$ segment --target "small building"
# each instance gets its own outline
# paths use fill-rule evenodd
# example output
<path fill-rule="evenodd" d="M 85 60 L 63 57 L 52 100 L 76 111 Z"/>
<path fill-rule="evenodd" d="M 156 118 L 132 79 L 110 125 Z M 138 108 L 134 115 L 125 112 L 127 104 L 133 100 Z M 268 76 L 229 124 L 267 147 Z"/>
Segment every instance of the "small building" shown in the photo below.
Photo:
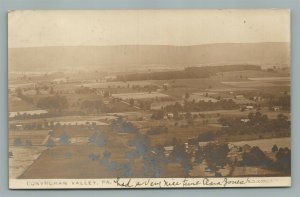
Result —
<path fill-rule="evenodd" d="M 237 146 L 231 143 L 228 143 L 228 148 L 230 152 L 228 153 L 233 153 L 231 154 L 237 153 L 242 151 L 242 148 L 239 146 Z"/>
<path fill-rule="evenodd" d="M 234 162 L 242 162 L 243 160 L 242 153 L 237 151 L 231 151 L 227 154 L 227 159 L 228 157 L 229 161 Z"/>
<path fill-rule="evenodd" d="M 17 124 L 16 126 L 16 130 L 18 130 L 19 131 L 24 129 L 22 124 Z"/>
<path fill-rule="evenodd" d="M 242 146 L 242 151 L 245 152 L 250 152 L 251 148 L 251 146 L 247 144 L 246 144 Z"/>
<path fill-rule="evenodd" d="M 242 122 L 246 123 L 250 121 L 250 119 L 248 118 L 241 118 L 241 122 Z"/>
<path fill-rule="evenodd" d="M 254 108 L 254 106 L 248 105 L 247 107 L 246 105 L 246 110 L 253 110 Z"/>
<path fill-rule="evenodd" d="M 187 142 L 185 143 L 184 144 L 186 152 L 188 152 L 189 148 L 189 144 Z"/>
<path fill-rule="evenodd" d="M 53 83 L 57 84 L 66 83 L 67 81 L 67 79 L 65 78 L 57 78 L 53 80 Z"/>
<path fill-rule="evenodd" d="M 204 142 L 198 142 L 198 146 L 200 147 L 204 147 L 208 145 L 210 142 L 208 141 Z"/>
<path fill-rule="evenodd" d="M 244 99 L 244 96 L 242 95 L 236 95 L 235 98 L 238 99 Z"/>
<path fill-rule="evenodd" d="M 172 113 L 168 113 L 167 116 L 169 119 L 173 119 L 174 118 L 174 114 Z"/>
<path fill-rule="evenodd" d="M 164 149 L 164 153 L 166 157 L 167 155 L 167 158 L 174 149 L 174 146 L 165 146 Z"/>
<path fill-rule="evenodd" d="M 280 106 L 274 106 L 272 107 L 273 111 L 279 111 L 283 108 Z"/>

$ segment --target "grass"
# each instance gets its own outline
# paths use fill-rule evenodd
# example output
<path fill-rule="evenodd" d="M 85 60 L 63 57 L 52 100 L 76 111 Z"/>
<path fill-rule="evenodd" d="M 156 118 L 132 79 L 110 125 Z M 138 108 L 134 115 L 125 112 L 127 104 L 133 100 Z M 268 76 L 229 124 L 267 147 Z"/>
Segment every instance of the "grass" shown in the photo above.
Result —
<path fill-rule="evenodd" d="M 29 111 L 38 110 L 39 108 L 25 101 L 18 98 L 19 97 L 14 97 L 10 96 L 9 99 L 9 106 L 8 108 L 10 112 L 25 111 Z"/>
<path fill-rule="evenodd" d="M 20 139 L 23 144 L 27 141 L 25 140 L 30 140 L 34 146 L 40 146 L 44 145 L 45 140 L 48 135 L 48 131 L 46 130 L 27 130 L 25 131 L 9 131 L 9 143 L 10 145 L 14 145 L 14 140 L 16 139 Z"/>

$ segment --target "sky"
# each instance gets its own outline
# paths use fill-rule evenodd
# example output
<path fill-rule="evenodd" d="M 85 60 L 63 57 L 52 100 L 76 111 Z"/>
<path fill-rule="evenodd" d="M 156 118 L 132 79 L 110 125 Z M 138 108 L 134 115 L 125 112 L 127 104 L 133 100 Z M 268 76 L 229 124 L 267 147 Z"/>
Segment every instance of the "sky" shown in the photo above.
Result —
<path fill-rule="evenodd" d="M 290 10 L 284 10 L 272 9 L 266 10 L 241 10 L 121 10 L 75 11 L 10 11 L 8 18 L 8 38 L 9 48 L 52 46 L 91 46 L 114 45 L 133 45 L 137 44 L 158 45 L 196 45 L 212 43 L 244 43 L 267 42 L 290 42 Z"/>

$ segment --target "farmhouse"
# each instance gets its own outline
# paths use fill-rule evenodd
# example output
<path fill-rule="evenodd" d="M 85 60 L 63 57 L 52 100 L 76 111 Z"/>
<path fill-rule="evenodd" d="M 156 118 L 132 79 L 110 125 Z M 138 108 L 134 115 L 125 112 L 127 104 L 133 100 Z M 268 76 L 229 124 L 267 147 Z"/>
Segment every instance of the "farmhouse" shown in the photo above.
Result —
<path fill-rule="evenodd" d="M 280 106 L 274 106 L 272 107 L 273 111 L 279 111 L 283 108 Z"/>
<path fill-rule="evenodd" d="M 65 78 L 57 78 L 53 80 L 53 83 L 59 84 L 64 83 L 68 82 L 67 81 L 67 79 Z"/>
<path fill-rule="evenodd" d="M 164 89 L 166 89 L 170 86 L 169 85 L 168 83 L 164 83 L 163 86 Z"/>
<path fill-rule="evenodd" d="M 198 146 L 200 147 L 204 147 L 208 145 L 208 144 L 212 142 L 208 141 L 205 141 L 207 142 L 198 142 Z"/>
<path fill-rule="evenodd" d="M 242 122 L 246 123 L 250 121 L 250 119 L 248 118 L 242 118 L 241 121 Z"/>
<path fill-rule="evenodd" d="M 166 157 L 167 155 L 167 158 L 174 149 L 174 146 L 165 146 L 164 149 L 164 153 Z"/>
<path fill-rule="evenodd" d="M 247 107 L 246 105 L 246 110 L 253 110 L 255 108 L 253 106 L 249 105 Z"/>
<path fill-rule="evenodd" d="M 16 130 L 23 130 L 23 125 L 21 124 L 16 124 L 18 125 L 14 125 L 16 126 Z"/>
<path fill-rule="evenodd" d="M 236 95 L 235 98 L 238 99 L 244 99 L 244 96 L 242 95 Z"/>
<path fill-rule="evenodd" d="M 174 114 L 173 113 L 169 113 L 168 112 L 167 117 L 170 119 L 174 118 Z"/>

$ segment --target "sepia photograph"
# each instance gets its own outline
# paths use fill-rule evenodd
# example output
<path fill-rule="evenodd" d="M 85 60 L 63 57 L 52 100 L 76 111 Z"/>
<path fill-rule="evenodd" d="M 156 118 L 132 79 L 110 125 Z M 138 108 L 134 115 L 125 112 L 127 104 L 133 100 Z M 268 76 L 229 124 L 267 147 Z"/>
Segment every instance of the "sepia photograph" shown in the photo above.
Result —
<path fill-rule="evenodd" d="M 202 10 L 192 9 L 188 10 L 17 10 L 8 12 L 8 99 L 9 189 L 23 189 L 140 188 L 194 188 L 227 187 L 291 187 L 291 118 L 290 9 L 246 9 Z"/>

